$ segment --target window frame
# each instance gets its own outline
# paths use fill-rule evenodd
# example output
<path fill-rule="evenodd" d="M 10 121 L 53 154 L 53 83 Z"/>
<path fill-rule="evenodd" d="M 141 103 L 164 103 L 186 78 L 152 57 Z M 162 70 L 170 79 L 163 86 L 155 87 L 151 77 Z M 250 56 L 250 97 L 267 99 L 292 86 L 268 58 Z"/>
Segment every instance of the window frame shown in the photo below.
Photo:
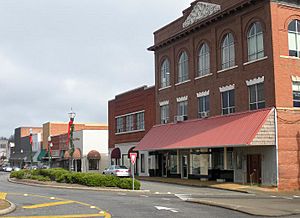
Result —
<path fill-rule="evenodd" d="M 188 81 L 189 77 L 189 69 L 188 64 L 189 66 L 189 60 L 188 55 L 186 51 L 184 51 L 180 53 L 178 64 L 178 73 L 177 82 L 180 83 L 187 81 Z"/>
<path fill-rule="evenodd" d="M 124 122 L 123 117 L 117 117 L 116 120 L 116 133 L 120 133 L 124 132 Z"/>
<path fill-rule="evenodd" d="M 289 56 L 296 57 L 300 58 L 300 28 L 297 27 L 300 27 L 300 21 L 299 19 L 295 19 L 291 21 L 288 26 L 288 40 Z M 294 40 L 296 50 L 291 50 L 292 45 L 290 44 L 292 39 L 292 35 L 294 37 L 295 41 Z M 295 30 L 291 30 L 292 26 L 291 26 L 294 21 L 295 23 Z M 292 52 L 295 52 L 295 54 L 290 53 Z"/>
<path fill-rule="evenodd" d="M 292 81 L 292 87 L 293 103 L 293 107 L 298 107 L 296 108 L 300 107 L 300 98 L 299 96 L 299 100 L 297 99 L 296 101 L 295 97 L 295 93 L 300 96 L 300 85 L 300 81 Z M 298 102 L 298 106 L 297 104 Z M 297 89 L 299 90 L 296 90 Z"/>
<path fill-rule="evenodd" d="M 160 106 L 160 118 L 161 122 L 159 123 L 164 124 L 165 124 L 169 122 L 170 119 L 169 114 L 169 104 L 164 105 Z M 163 116 L 164 115 L 166 116 Z"/>
<path fill-rule="evenodd" d="M 184 100 L 184 101 L 177 102 L 177 115 L 180 116 L 186 116 L 187 118 L 188 114 L 188 100 Z"/>
<path fill-rule="evenodd" d="M 209 95 L 203 95 L 205 96 L 201 96 L 197 98 L 198 100 L 198 118 L 202 118 L 206 116 L 202 116 L 203 112 L 205 112 L 209 114 L 210 110 L 210 100 Z M 205 110 L 200 110 L 202 109 L 207 109 Z"/>
<path fill-rule="evenodd" d="M 259 21 L 252 23 L 247 33 L 247 37 L 248 55 L 248 61 L 252 61 L 257 60 L 264 57 L 264 37 L 263 30 L 261 22 L 257 22 Z M 263 50 L 258 50 L 259 48 L 259 43 L 261 43 L 262 49 Z M 258 27 L 260 28 L 260 32 L 258 32 Z M 254 47 L 252 54 L 251 52 L 253 47 Z M 253 33 L 252 35 L 252 31 L 253 29 Z M 252 43 L 254 44 L 251 44 Z"/>
<path fill-rule="evenodd" d="M 163 88 L 168 87 L 170 84 L 170 63 L 168 59 L 164 59 L 164 60 L 161 65 L 160 78 L 161 79 L 160 83 L 160 87 Z"/>
<path fill-rule="evenodd" d="M 227 33 L 223 38 L 221 46 L 221 56 L 222 70 L 228 69 L 235 66 L 235 42 L 234 37 L 232 33 Z M 232 41 L 229 40 L 233 39 L 232 40 Z M 225 60 L 228 59 L 227 61 Z"/>
<path fill-rule="evenodd" d="M 222 111 L 222 115 L 230 114 L 235 113 L 235 91 L 236 90 L 233 89 L 229 90 L 221 92 L 221 101 Z M 224 97 L 227 97 L 226 102 L 228 106 L 224 107 L 223 101 L 224 99 Z M 231 97 L 233 97 L 232 102 L 233 100 L 233 106 L 231 106 Z M 223 112 L 228 111 L 225 113 Z M 225 94 L 226 96 L 224 96 Z"/>
<path fill-rule="evenodd" d="M 202 43 L 202 44 L 199 50 L 198 55 L 198 77 L 201 77 L 210 74 L 210 49 L 207 43 Z"/>
<path fill-rule="evenodd" d="M 136 130 L 144 130 L 145 128 L 145 119 L 144 112 L 140 112 L 136 114 Z"/>
<path fill-rule="evenodd" d="M 126 132 L 133 131 L 134 129 L 133 114 L 129 115 L 127 115 L 125 119 L 126 121 L 126 126 L 125 124 L 126 128 Z"/>
<path fill-rule="evenodd" d="M 251 110 L 255 110 L 259 109 L 264 108 L 266 107 L 265 96 L 264 87 L 264 83 L 262 82 L 263 83 L 258 83 L 251 85 L 248 86 L 248 90 L 249 94 L 248 93 L 249 99 L 249 109 Z M 259 87 L 257 86 L 262 86 L 263 96 L 263 100 L 259 100 L 258 97 L 259 99 Z M 252 97 L 251 99 L 251 88 L 254 88 L 255 95 L 254 98 L 255 99 L 252 103 L 251 101 Z M 253 107 L 252 109 L 251 105 L 255 105 L 254 109 Z M 263 106 L 262 107 L 259 105 L 263 104 Z"/>

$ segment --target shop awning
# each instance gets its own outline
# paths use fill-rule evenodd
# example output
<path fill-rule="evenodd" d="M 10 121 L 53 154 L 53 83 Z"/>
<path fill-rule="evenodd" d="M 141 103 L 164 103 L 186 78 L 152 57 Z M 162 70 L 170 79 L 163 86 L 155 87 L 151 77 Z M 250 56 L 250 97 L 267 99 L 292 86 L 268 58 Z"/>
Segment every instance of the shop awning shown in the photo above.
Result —
<path fill-rule="evenodd" d="M 87 158 L 90 160 L 100 160 L 101 158 L 101 156 L 99 152 L 95 150 L 91 150 L 87 155 Z"/>
<path fill-rule="evenodd" d="M 251 145 L 254 139 L 266 121 L 270 114 L 274 114 L 274 109 L 265 109 L 232 114 L 228 115 L 217 116 L 209 118 L 190 120 L 182 122 L 154 126 L 150 130 L 139 143 L 134 150 L 145 150 L 149 151 L 160 150 L 185 149 L 207 147 L 227 147 Z M 272 131 L 272 122 L 274 128 L 274 121 L 273 117 L 272 116 L 273 121 L 270 121 L 271 129 Z M 269 133 L 275 138 L 275 131 Z M 274 145 L 273 141 L 269 142 Z"/>
<path fill-rule="evenodd" d="M 137 153 L 137 157 L 138 159 L 139 152 L 138 151 L 134 151 L 135 147 L 131 147 L 128 151 L 128 158 L 130 158 L 130 153 Z"/>
<path fill-rule="evenodd" d="M 47 152 L 45 149 L 41 149 L 41 150 L 37 158 L 37 161 L 40 161 L 46 156 Z"/>
<path fill-rule="evenodd" d="M 115 148 L 112 150 L 111 157 L 111 158 L 118 159 L 122 158 L 121 157 L 121 153 L 119 148 Z"/>
<path fill-rule="evenodd" d="M 73 159 L 76 160 L 82 159 L 81 158 L 81 152 L 79 148 L 75 148 L 73 155 Z"/>

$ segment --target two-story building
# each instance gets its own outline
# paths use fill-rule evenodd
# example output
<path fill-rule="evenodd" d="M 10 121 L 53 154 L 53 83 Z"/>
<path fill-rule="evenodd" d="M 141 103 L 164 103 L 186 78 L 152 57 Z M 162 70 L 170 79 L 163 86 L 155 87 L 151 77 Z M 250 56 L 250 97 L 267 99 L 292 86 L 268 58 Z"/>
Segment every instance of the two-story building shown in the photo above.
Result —
<path fill-rule="evenodd" d="M 186 178 L 218 179 L 243 183 L 260 183 L 264 185 L 277 186 L 281 189 L 300 189 L 300 183 L 300 127 L 300 3 L 296 0 L 217 0 L 193 1 L 181 17 L 158 30 L 154 34 L 154 45 L 149 48 L 155 55 L 155 66 L 156 124 L 135 148 L 140 151 L 149 151 L 149 162 L 155 169 L 155 175 Z"/>
<path fill-rule="evenodd" d="M 117 164 L 126 166 L 130 168 L 131 166 L 129 157 L 129 153 L 134 151 L 136 145 L 145 135 L 155 123 L 155 87 L 151 87 L 143 86 L 127 92 L 116 95 L 114 99 L 109 101 L 108 105 L 109 123 L 109 157 L 111 165 Z M 149 176 L 148 163 L 148 151 L 140 151 L 138 154 L 135 166 L 135 174 Z"/>

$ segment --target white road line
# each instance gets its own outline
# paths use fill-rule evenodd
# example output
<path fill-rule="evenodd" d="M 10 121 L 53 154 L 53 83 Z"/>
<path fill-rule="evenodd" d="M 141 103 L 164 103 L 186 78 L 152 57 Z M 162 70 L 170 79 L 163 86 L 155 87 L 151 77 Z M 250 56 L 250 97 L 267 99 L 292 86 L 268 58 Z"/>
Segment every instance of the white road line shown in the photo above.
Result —
<path fill-rule="evenodd" d="M 174 195 L 184 201 L 187 201 L 189 198 L 190 200 L 191 194 L 176 194 Z"/>
<path fill-rule="evenodd" d="M 171 208 L 160 206 L 155 206 L 156 209 L 161 210 L 165 210 L 170 211 L 176 213 L 178 212 L 178 209 Z"/>

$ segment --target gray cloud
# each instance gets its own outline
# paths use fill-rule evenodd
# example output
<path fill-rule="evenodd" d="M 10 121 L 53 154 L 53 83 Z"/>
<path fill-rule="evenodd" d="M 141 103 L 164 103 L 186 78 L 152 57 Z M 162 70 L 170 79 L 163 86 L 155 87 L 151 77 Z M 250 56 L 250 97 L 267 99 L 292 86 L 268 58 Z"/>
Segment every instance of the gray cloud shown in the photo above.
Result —
<path fill-rule="evenodd" d="M 68 121 L 67 114 L 72 106 L 77 113 L 76 122 L 107 122 L 107 101 L 113 98 L 116 94 L 144 85 L 153 85 L 154 78 L 153 54 L 145 49 L 153 44 L 153 32 L 159 28 L 180 16 L 183 9 L 189 6 L 190 0 L 155 0 L 151 1 L 131 0 L 102 1 L 96 0 L 43 0 L 39 1 L 29 0 L 24 1 L 12 0 L 7 1 L 1 0 L 0 6 L 0 136 L 10 136 L 16 127 L 23 126 L 39 126 L 46 121 Z"/>

